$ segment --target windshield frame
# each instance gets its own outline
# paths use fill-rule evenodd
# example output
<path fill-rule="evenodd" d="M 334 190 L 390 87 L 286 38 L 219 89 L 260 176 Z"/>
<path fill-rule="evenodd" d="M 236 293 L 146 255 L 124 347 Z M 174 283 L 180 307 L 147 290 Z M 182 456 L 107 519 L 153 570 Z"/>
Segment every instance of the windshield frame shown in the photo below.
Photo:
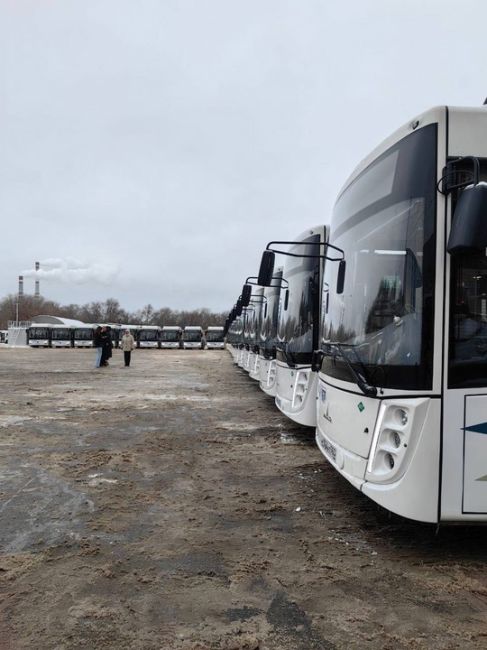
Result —
<path fill-rule="evenodd" d="M 276 358 L 284 362 L 291 367 L 297 364 L 311 364 L 313 352 L 318 346 L 320 325 L 320 289 L 324 266 L 323 248 L 317 244 L 323 244 L 325 230 L 316 228 L 302 238 L 297 239 L 295 244 L 288 251 L 296 256 L 286 256 L 283 271 L 287 286 L 282 289 L 282 300 L 277 329 Z"/>
<path fill-rule="evenodd" d="M 367 166 L 340 194 L 333 213 L 330 236 L 334 244 L 344 249 L 347 266 L 344 293 L 339 296 L 332 290 L 323 302 L 321 349 L 328 343 L 338 343 L 354 348 L 372 384 L 395 390 L 433 390 L 434 307 L 436 272 L 437 173 L 438 123 L 431 123 L 399 140 Z M 321 369 L 325 375 L 355 384 L 355 378 L 343 360 L 328 357 L 323 358 Z M 337 267 L 329 264 L 326 268 L 324 290 L 336 286 Z M 393 240 L 390 246 L 374 246 L 374 241 L 381 242 L 381 236 L 389 237 L 389 230 L 398 240 L 402 237 L 400 248 Z M 357 288 L 350 285 L 354 276 L 363 278 L 357 299 Z M 386 276 L 391 268 L 401 269 L 402 276 Z M 372 250 L 367 246 L 360 248 L 366 236 L 370 238 Z M 381 283 L 376 294 L 372 282 L 379 277 Z M 413 241 L 417 255 L 408 249 L 408 241 Z M 392 305 L 394 295 L 398 301 L 396 306 L 384 311 L 386 305 Z M 370 273 L 364 272 L 359 266 L 372 269 Z M 382 290 L 384 296 L 382 306 L 379 301 Z"/>

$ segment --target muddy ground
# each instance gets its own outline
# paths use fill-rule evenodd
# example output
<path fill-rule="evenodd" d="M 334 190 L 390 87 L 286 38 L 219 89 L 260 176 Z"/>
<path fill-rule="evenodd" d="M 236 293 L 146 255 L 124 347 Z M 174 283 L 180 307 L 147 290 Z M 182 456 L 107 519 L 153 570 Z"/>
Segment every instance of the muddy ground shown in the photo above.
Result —
<path fill-rule="evenodd" d="M 116 351 L 110 368 L 92 369 L 94 351 L 0 349 L 0 649 L 112 650 L 297 650 L 343 648 L 487 648 L 487 528 L 448 528 L 435 535 L 435 528 L 389 517 L 327 466 L 313 442 L 313 432 L 292 426 L 225 351 L 136 351 L 131 369 L 122 368 L 121 353 Z"/>

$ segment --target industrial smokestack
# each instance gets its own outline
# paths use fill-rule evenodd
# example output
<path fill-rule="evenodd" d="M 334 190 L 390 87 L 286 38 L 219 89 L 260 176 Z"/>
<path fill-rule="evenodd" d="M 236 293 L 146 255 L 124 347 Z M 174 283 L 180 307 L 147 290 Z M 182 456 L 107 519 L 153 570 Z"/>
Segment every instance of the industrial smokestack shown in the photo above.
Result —
<path fill-rule="evenodd" d="M 23 276 L 21 275 L 19 275 L 18 280 L 18 295 L 19 297 L 23 296 L 24 292 Z"/>
<path fill-rule="evenodd" d="M 35 285 L 35 297 L 40 297 L 40 282 L 38 278 L 38 276 L 36 276 Z M 40 264 L 39 262 L 35 262 L 35 268 L 36 272 L 38 272 L 40 268 Z"/>

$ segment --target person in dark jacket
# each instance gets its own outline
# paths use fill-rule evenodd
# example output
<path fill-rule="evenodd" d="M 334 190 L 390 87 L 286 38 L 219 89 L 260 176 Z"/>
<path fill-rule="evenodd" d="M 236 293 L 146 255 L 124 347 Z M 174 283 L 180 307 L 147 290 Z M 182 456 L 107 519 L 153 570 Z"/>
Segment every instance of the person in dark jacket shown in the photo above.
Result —
<path fill-rule="evenodd" d="M 102 329 L 99 325 L 94 332 L 93 341 L 93 345 L 96 349 L 95 368 L 99 368 L 101 364 L 103 348 L 102 347 L 102 339 L 101 337 Z"/>
<path fill-rule="evenodd" d="M 109 366 L 108 360 L 112 355 L 112 351 L 113 345 L 111 337 L 110 328 L 104 326 L 101 331 L 100 338 L 101 338 L 102 352 L 100 366 Z"/>

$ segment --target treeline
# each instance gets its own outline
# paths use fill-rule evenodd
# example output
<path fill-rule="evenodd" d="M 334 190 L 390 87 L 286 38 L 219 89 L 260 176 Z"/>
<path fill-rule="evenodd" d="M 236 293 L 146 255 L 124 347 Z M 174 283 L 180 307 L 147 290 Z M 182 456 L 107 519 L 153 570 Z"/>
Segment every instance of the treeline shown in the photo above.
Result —
<path fill-rule="evenodd" d="M 103 302 L 93 302 L 82 305 L 71 304 L 63 305 L 53 301 L 31 295 L 23 295 L 18 302 L 18 320 L 23 321 L 30 321 L 34 316 L 43 315 L 51 315 L 80 320 L 87 323 L 112 323 L 154 325 L 178 325 L 182 327 L 186 325 L 200 325 L 204 327 L 224 324 L 227 313 L 215 313 L 206 308 L 178 311 L 165 307 L 157 309 L 150 304 L 134 312 L 130 312 L 122 308 L 118 300 L 110 298 Z M 17 295 L 10 295 L 0 300 L 0 329 L 6 329 L 9 321 L 16 320 L 17 308 Z"/>

